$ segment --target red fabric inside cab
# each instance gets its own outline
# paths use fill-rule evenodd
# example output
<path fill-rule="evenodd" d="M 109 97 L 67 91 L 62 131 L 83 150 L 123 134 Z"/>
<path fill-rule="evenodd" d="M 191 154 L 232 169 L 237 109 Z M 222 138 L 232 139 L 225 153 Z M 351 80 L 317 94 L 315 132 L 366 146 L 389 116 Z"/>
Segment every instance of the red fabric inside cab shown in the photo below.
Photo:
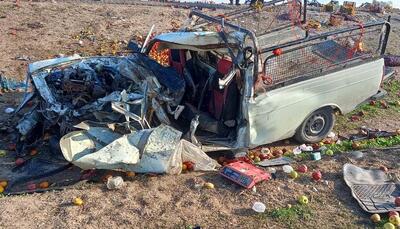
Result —
<path fill-rule="evenodd" d="M 214 88 L 212 92 L 212 99 L 210 100 L 209 107 L 209 112 L 218 120 L 220 120 L 225 102 L 227 98 L 227 91 L 228 87 L 226 87 L 222 90 L 218 89 L 219 88 Z M 223 76 L 227 75 L 231 69 L 232 65 L 232 61 L 225 59 L 220 59 L 217 64 L 217 71 Z"/>
<path fill-rule="evenodd" d="M 232 66 L 232 62 L 230 60 L 224 59 L 220 59 L 218 62 L 217 67 L 217 71 L 223 75 L 227 75 L 229 72 Z"/>
<path fill-rule="evenodd" d="M 178 73 L 178 74 L 183 75 L 183 70 L 185 66 L 186 62 L 185 51 L 183 50 L 170 50 L 169 55 L 169 65 L 174 68 L 175 68 Z"/>

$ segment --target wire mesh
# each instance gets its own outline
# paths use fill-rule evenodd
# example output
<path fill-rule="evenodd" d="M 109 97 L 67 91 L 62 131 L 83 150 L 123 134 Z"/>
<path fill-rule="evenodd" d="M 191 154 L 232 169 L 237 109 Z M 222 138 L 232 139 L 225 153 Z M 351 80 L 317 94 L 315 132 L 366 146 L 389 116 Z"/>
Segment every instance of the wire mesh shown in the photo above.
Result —
<path fill-rule="evenodd" d="M 314 41 L 301 44 L 300 46 L 289 49 L 283 50 L 281 55 L 271 55 L 265 60 L 264 67 L 264 82 L 267 86 L 271 86 L 292 80 L 301 77 L 312 76 L 338 68 L 342 68 L 349 64 L 358 62 L 376 57 L 380 55 L 381 43 L 381 35 L 383 31 L 381 26 L 377 26 L 365 29 L 361 28 L 358 30 L 335 35 L 329 37 L 325 40 Z"/>
<path fill-rule="evenodd" d="M 209 13 L 209 16 L 224 18 L 228 22 L 253 32 L 258 36 L 265 34 L 272 30 L 286 26 L 292 26 L 295 24 L 299 24 L 303 15 L 302 6 L 302 1 L 296 0 L 283 0 L 275 5 L 268 5 L 268 1 L 265 1 L 265 6 L 259 9 L 252 7 L 245 8 L 226 13 L 221 14 L 221 12 Z M 214 24 L 204 20 L 198 20 L 194 25 L 204 28 L 209 31 L 215 31 L 215 25 Z"/>

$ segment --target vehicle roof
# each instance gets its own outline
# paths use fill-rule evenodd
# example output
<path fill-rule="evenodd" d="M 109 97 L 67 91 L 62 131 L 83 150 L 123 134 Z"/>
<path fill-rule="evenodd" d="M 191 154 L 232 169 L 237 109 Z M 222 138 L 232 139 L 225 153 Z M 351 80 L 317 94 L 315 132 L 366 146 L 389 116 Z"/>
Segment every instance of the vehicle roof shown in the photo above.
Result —
<path fill-rule="evenodd" d="M 221 49 L 226 50 L 226 43 L 222 38 L 219 33 L 211 31 L 200 31 L 198 32 L 174 32 L 161 34 L 155 37 L 154 40 L 160 42 L 159 49 L 160 50 L 168 48 L 171 49 L 186 49 L 196 51 L 203 51 Z M 238 42 L 242 41 L 244 37 L 242 33 L 238 32 L 232 32 L 227 38 L 227 42 L 233 47 L 238 44 Z"/>

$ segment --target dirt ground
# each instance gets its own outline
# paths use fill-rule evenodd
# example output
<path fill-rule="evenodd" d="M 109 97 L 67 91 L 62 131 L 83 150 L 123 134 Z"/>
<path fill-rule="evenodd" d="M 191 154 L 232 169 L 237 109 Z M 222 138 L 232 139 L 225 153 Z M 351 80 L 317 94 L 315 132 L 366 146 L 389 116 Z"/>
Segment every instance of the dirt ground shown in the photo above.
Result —
<path fill-rule="evenodd" d="M 369 219 L 370 214 L 363 212 L 350 194 L 350 190 L 343 181 L 342 168 L 345 162 L 368 168 L 389 167 L 389 172 L 400 175 L 400 148 L 390 150 L 368 150 L 360 160 L 351 159 L 347 153 L 325 158 L 320 161 L 304 161 L 311 171 L 319 168 L 323 175 L 323 182 L 312 182 L 310 172 L 293 181 L 278 168 L 277 179 L 261 183 L 256 186 L 256 191 L 243 189 L 221 177 L 215 172 L 192 172 L 176 176 L 166 175 L 158 176 L 140 175 L 126 179 L 126 186 L 120 190 L 108 191 L 104 184 L 82 182 L 60 191 L 14 196 L 5 196 L 0 198 L 0 228 L 117 228 L 189 228 L 197 225 L 203 228 L 374 228 Z M 15 7 L 12 1 L 0 1 L 0 75 L 23 80 L 27 63 L 63 54 L 68 55 L 76 53 L 83 55 L 110 54 L 120 51 L 132 36 L 146 34 L 152 24 L 156 24 L 156 33 L 172 29 L 175 22 L 180 23 L 186 16 L 189 10 L 158 7 L 100 4 L 35 2 L 31 4 L 23 1 L 21 7 Z M 390 130 L 400 129 L 400 112 L 394 108 L 369 115 L 359 122 L 349 123 L 348 116 L 339 117 L 336 129 L 345 132 L 355 131 L 362 125 Z M 393 28 L 388 53 L 400 55 L 400 20 L 393 20 Z M 288 204 L 296 206 L 296 199 L 301 195 L 307 195 L 310 199 L 309 205 L 289 214 L 282 213 L 282 208 L 287 208 Z M 5 93 L 0 99 L 0 112 L 8 105 L 16 106 L 15 95 Z M 250 208 L 256 200 L 265 203 L 267 207 L 266 214 L 256 214 Z M 83 207 L 73 206 L 70 201 L 76 197 L 81 197 L 85 203 Z M 213 182 L 216 189 L 196 188 L 198 183 Z M 391 91 L 390 99 L 397 99 L 399 91 Z"/>
<path fill-rule="evenodd" d="M 123 5 L 103 4 L 65 3 L 60 2 L 54 3 L 42 2 L 30 4 L 22 0 L 21 7 L 16 7 L 12 1 L 0 2 L 0 75 L 21 79 L 25 77 L 27 63 L 63 55 L 77 54 L 84 55 L 112 54 L 115 50 L 120 51 L 119 45 L 125 47 L 130 39 L 136 35 L 146 36 L 152 24 L 156 25 L 154 32 L 160 33 L 173 28 L 171 22 L 181 23 L 188 16 L 189 10 L 161 7 L 154 7 Z"/>
<path fill-rule="evenodd" d="M 190 226 L 198 225 L 204 228 L 348 228 L 364 228 L 373 227 L 369 220 L 369 214 L 363 212 L 351 195 L 349 189 L 345 184 L 342 177 L 342 167 L 344 163 L 353 163 L 360 166 L 372 168 L 383 165 L 387 166 L 392 173 L 400 174 L 400 166 L 398 158 L 400 150 L 389 151 L 368 151 L 366 156 L 357 161 L 350 158 L 345 154 L 315 162 L 307 162 L 309 169 L 320 169 L 323 173 L 324 182 L 313 182 L 309 173 L 294 181 L 290 180 L 282 171 L 278 171 L 276 180 L 267 181 L 256 186 L 256 192 L 245 190 L 220 177 L 217 173 L 212 172 L 204 173 L 196 172 L 175 176 L 155 176 L 139 175 L 127 181 L 125 188 L 117 191 L 110 191 L 106 189 L 105 185 L 82 183 L 62 191 L 6 197 L 0 199 L 1 212 L 0 216 L 1 228 L 101 228 L 105 227 L 114 228 L 118 227 L 131 228 L 183 228 Z M 289 204 L 296 205 L 296 199 L 301 195 L 307 195 L 310 199 L 309 214 L 295 218 L 279 218 L 271 217 L 272 210 L 281 207 L 285 207 Z M 266 204 L 268 213 L 256 214 L 250 209 L 255 201 L 260 201 Z M 210 182 L 215 183 L 215 190 L 196 188 L 195 183 Z M 70 201 L 77 196 L 81 197 L 85 202 L 84 207 L 73 206 Z"/>

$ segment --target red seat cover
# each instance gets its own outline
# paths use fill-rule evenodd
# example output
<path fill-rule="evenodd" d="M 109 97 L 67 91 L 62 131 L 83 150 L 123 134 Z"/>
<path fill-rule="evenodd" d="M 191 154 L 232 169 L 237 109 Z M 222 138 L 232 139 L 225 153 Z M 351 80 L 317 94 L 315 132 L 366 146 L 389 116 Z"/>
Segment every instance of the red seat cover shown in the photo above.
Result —
<path fill-rule="evenodd" d="M 229 87 L 226 87 L 222 90 L 215 88 L 214 88 L 212 92 L 212 99 L 210 100 L 209 107 L 209 111 L 215 118 L 219 120 L 221 117 L 224 105 L 227 98 L 227 88 Z M 217 64 L 217 70 L 220 74 L 224 76 L 228 74 L 230 71 L 232 66 L 232 62 L 230 60 L 224 59 L 220 59 Z"/>

